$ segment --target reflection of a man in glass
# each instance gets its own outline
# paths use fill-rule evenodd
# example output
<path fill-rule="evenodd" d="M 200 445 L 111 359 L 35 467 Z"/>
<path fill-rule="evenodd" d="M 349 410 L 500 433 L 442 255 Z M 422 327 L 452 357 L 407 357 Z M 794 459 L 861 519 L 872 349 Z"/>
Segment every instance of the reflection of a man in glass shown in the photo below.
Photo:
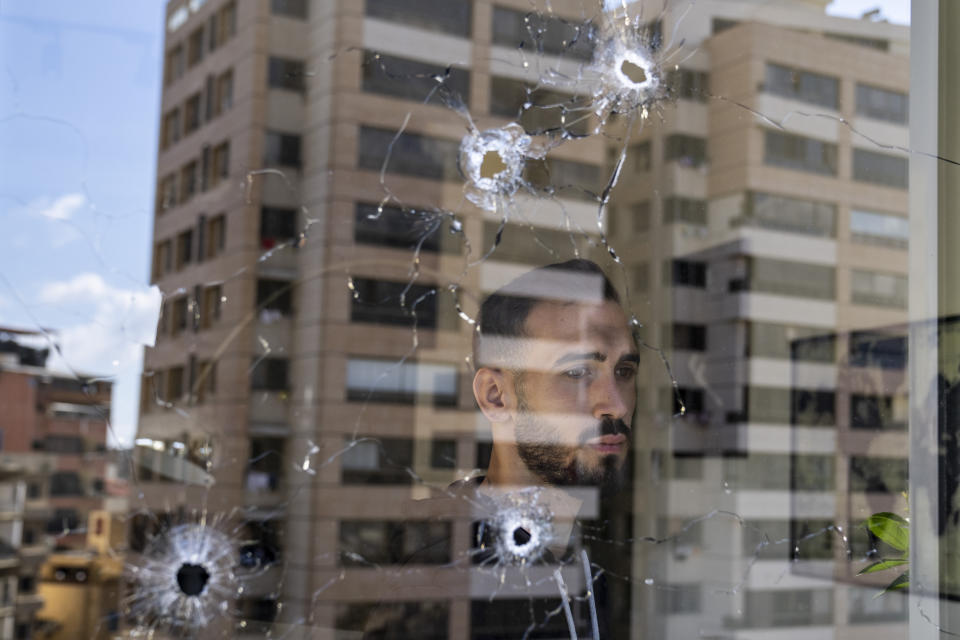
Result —
<path fill-rule="evenodd" d="M 475 375 L 472 388 L 479 407 L 492 424 L 492 454 L 484 483 L 488 486 L 594 486 L 611 493 L 622 485 L 636 398 L 635 385 L 639 358 L 636 345 L 615 289 L 595 262 L 573 260 L 529 271 L 488 297 L 481 307 L 474 342 Z"/>

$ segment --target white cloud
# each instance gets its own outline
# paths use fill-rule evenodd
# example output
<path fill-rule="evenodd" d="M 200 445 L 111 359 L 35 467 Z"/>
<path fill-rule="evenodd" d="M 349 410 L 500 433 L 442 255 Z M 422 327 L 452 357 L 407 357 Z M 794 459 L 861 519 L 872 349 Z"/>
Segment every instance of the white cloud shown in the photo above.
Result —
<path fill-rule="evenodd" d="M 127 442 L 132 439 L 137 421 L 136 393 L 142 366 L 143 346 L 154 345 L 162 297 L 158 288 L 145 286 L 126 288 L 113 285 L 97 273 L 81 273 L 66 281 L 47 283 L 39 288 L 36 297 L 40 302 L 56 306 L 60 319 L 82 317 L 82 321 L 72 325 L 61 322 L 48 322 L 46 326 L 57 326 L 55 337 L 60 351 L 52 350 L 47 365 L 54 370 L 103 376 L 115 380 L 111 418 L 111 442 Z"/>
<path fill-rule="evenodd" d="M 162 296 L 157 286 L 128 289 L 113 286 L 97 273 L 81 273 L 67 281 L 49 283 L 41 287 L 37 295 L 40 302 L 68 309 L 88 320 L 82 323 L 61 328 L 56 332 L 63 356 L 54 358 L 61 367 L 107 374 L 114 373 L 133 359 L 138 359 L 141 347 L 154 345 Z"/>
<path fill-rule="evenodd" d="M 71 193 L 62 196 L 51 202 L 46 198 L 34 202 L 31 208 L 36 207 L 39 215 L 50 219 L 59 220 L 70 220 L 74 214 L 83 208 L 87 201 L 83 193 Z"/>

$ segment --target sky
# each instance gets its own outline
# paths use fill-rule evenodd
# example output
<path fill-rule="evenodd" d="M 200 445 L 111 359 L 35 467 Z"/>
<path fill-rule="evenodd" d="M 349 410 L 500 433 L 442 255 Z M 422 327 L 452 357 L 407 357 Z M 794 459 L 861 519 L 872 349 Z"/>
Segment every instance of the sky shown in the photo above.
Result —
<path fill-rule="evenodd" d="M 160 301 L 159 291 L 148 286 L 160 98 L 164 4 L 163 0 L 0 0 L 0 221 L 0 326 L 56 330 L 60 351 L 47 364 L 60 370 L 114 378 L 111 444 L 130 444 L 135 434 L 143 347 L 153 344 Z M 828 13 L 856 17 L 878 5 L 890 21 L 909 24 L 909 0 L 835 0 Z"/>
<path fill-rule="evenodd" d="M 156 0 L 78 2 L 71 0 L 3 0 L 0 4 L 0 229 L 0 325 L 32 329 L 42 327 L 58 331 L 63 357 L 53 355 L 47 364 L 56 369 L 115 377 L 112 413 L 113 432 L 128 442 L 135 428 L 143 344 L 152 344 L 160 295 L 148 285 L 162 46 L 163 2 Z"/>

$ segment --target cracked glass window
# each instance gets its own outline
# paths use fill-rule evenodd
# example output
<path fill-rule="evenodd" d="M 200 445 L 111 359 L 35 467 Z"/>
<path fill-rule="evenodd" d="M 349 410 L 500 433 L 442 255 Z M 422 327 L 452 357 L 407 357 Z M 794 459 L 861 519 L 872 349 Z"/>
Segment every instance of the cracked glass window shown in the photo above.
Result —
<path fill-rule="evenodd" d="M 949 1 L 825 0 L 163 0 L 86 4 L 15 1 L 0 6 L 0 199 L 6 231 L 0 245 L 0 637 L 17 639 L 222 638 L 434 639 L 951 637 L 960 634 L 960 497 L 960 342 L 955 213 L 960 145 L 952 134 L 960 96 L 949 70 L 960 63 L 960 8 Z"/>

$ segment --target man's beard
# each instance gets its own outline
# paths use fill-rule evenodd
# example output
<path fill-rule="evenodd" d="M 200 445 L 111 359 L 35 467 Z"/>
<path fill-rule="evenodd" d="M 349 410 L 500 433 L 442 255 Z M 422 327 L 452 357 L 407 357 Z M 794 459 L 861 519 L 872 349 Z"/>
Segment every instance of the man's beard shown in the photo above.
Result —
<path fill-rule="evenodd" d="M 579 437 L 577 447 L 556 443 L 556 428 L 529 411 L 522 394 L 518 394 L 518 416 L 516 424 L 516 442 L 518 454 L 529 470 L 546 482 L 558 486 L 594 486 L 600 488 L 603 495 L 613 495 L 621 490 L 625 481 L 625 465 L 617 455 L 609 454 L 602 457 L 598 465 L 589 468 L 576 454 L 579 449 L 587 446 L 588 441 L 599 436 L 622 434 L 630 440 L 631 428 L 621 419 L 605 418 L 599 422 L 595 429 L 586 429 Z"/>

